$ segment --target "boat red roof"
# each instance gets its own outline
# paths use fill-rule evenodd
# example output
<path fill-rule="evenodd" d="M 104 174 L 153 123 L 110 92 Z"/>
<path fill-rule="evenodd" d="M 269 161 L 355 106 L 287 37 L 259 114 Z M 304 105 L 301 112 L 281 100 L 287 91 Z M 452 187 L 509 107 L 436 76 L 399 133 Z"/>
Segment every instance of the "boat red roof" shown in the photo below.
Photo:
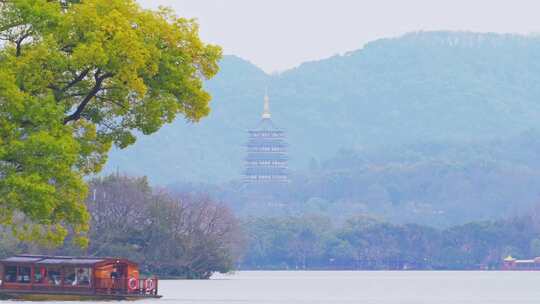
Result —
<path fill-rule="evenodd" d="M 34 255 L 22 254 L 0 260 L 0 262 L 5 263 L 32 263 L 44 265 L 85 265 L 89 266 L 104 262 L 111 261 L 119 261 L 126 262 L 131 264 L 135 264 L 135 263 L 125 259 L 121 258 L 90 257 L 82 257 L 60 256 Z"/>

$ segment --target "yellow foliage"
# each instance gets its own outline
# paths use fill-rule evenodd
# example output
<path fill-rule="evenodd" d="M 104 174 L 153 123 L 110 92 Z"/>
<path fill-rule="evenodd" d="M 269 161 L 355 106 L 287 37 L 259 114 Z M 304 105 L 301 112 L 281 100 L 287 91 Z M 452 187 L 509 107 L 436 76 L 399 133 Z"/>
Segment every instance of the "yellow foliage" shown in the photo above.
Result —
<path fill-rule="evenodd" d="M 155 11 L 142 9 L 134 0 L 52 0 L 13 0 L 0 5 L 0 35 L 8 42 L 0 47 L 0 210 L 0 222 L 12 226 L 17 235 L 23 239 L 41 240 L 51 244 L 60 244 L 69 232 L 74 232 L 77 243 L 85 245 L 84 235 L 88 229 L 88 214 L 83 203 L 87 189 L 83 179 L 85 175 L 100 172 L 107 158 L 107 154 L 113 144 L 123 148 L 135 142 L 134 130 L 149 134 L 156 131 L 164 124 L 173 121 L 179 113 L 189 121 L 197 121 L 209 113 L 210 95 L 203 90 L 203 81 L 217 74 L 221 51 L 219 47 L 205 44 L 200 40 L 196 21 L 179 18 L 166 8 Z"/>

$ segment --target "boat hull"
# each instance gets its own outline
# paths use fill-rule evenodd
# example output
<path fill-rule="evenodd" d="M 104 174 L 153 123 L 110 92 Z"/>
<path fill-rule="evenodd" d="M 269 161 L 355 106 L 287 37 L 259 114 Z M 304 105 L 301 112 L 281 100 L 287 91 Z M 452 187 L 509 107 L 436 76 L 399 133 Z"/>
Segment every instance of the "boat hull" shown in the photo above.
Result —
<path fill-rule="evenodd" d="M 0 299 L 11 299 L 33 301 L 88 301 L 111 300 L 135 300 L 157 298 L 163 297 L 159 295 L 124 294 L 111 294 L 89 293 L 66 292 L 50 291 L 41 291 L 19 290 L 0 290 Z"/>

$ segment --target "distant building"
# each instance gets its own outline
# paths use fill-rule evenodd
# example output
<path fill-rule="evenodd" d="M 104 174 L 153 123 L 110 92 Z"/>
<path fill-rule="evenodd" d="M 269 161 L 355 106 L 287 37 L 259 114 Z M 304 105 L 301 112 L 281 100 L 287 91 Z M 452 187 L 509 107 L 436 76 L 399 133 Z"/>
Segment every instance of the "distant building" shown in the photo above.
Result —
<path fill-rule="evenodd" d="M 537 257 L 533 259 L 521 260 L 516 259 L 511 256 L 509 256 L 503 260 L 503 270 L 540 270 L 540 257 Z"/>
<path fill-rule="evenodd" d="M 265 93 L 264 102 L 264 108 L 261 120 L 256 128 L 248 130 L 248 141 L 246 145 L 247 153 L 245 160 L 244 181 L 248 183 L 286 183 L 289 181 L 287 160 L 288 162 L 286 135 L 285 131 L 276 127 L 272 121 L 269 104 L 269 97 Z"/>

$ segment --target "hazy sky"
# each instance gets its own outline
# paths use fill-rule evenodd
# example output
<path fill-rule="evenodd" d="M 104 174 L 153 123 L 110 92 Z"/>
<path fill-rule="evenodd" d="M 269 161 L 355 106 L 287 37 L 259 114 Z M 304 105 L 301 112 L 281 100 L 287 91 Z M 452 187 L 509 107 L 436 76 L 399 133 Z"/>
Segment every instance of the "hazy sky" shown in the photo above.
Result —
<path fill-rule="evenodd" d="M 525 33 L 540 32 L 540 0 L 374 0 L 370 1 L 354 0 L 139 0 L 145 7 L 170 6 L 181 16 L 198 19 L 201 27 L 201 36 L 205 41 L 222 45 L 226 54 L 235 54 L 254 63 L 268 72 L 279 71 L 293 67 L 305 61 L 315 60 L 361 48 L 365 43 L 379 38 L 397 36 L 410 31 L 429 30 L 462 30 L 486 32 Z"/>

